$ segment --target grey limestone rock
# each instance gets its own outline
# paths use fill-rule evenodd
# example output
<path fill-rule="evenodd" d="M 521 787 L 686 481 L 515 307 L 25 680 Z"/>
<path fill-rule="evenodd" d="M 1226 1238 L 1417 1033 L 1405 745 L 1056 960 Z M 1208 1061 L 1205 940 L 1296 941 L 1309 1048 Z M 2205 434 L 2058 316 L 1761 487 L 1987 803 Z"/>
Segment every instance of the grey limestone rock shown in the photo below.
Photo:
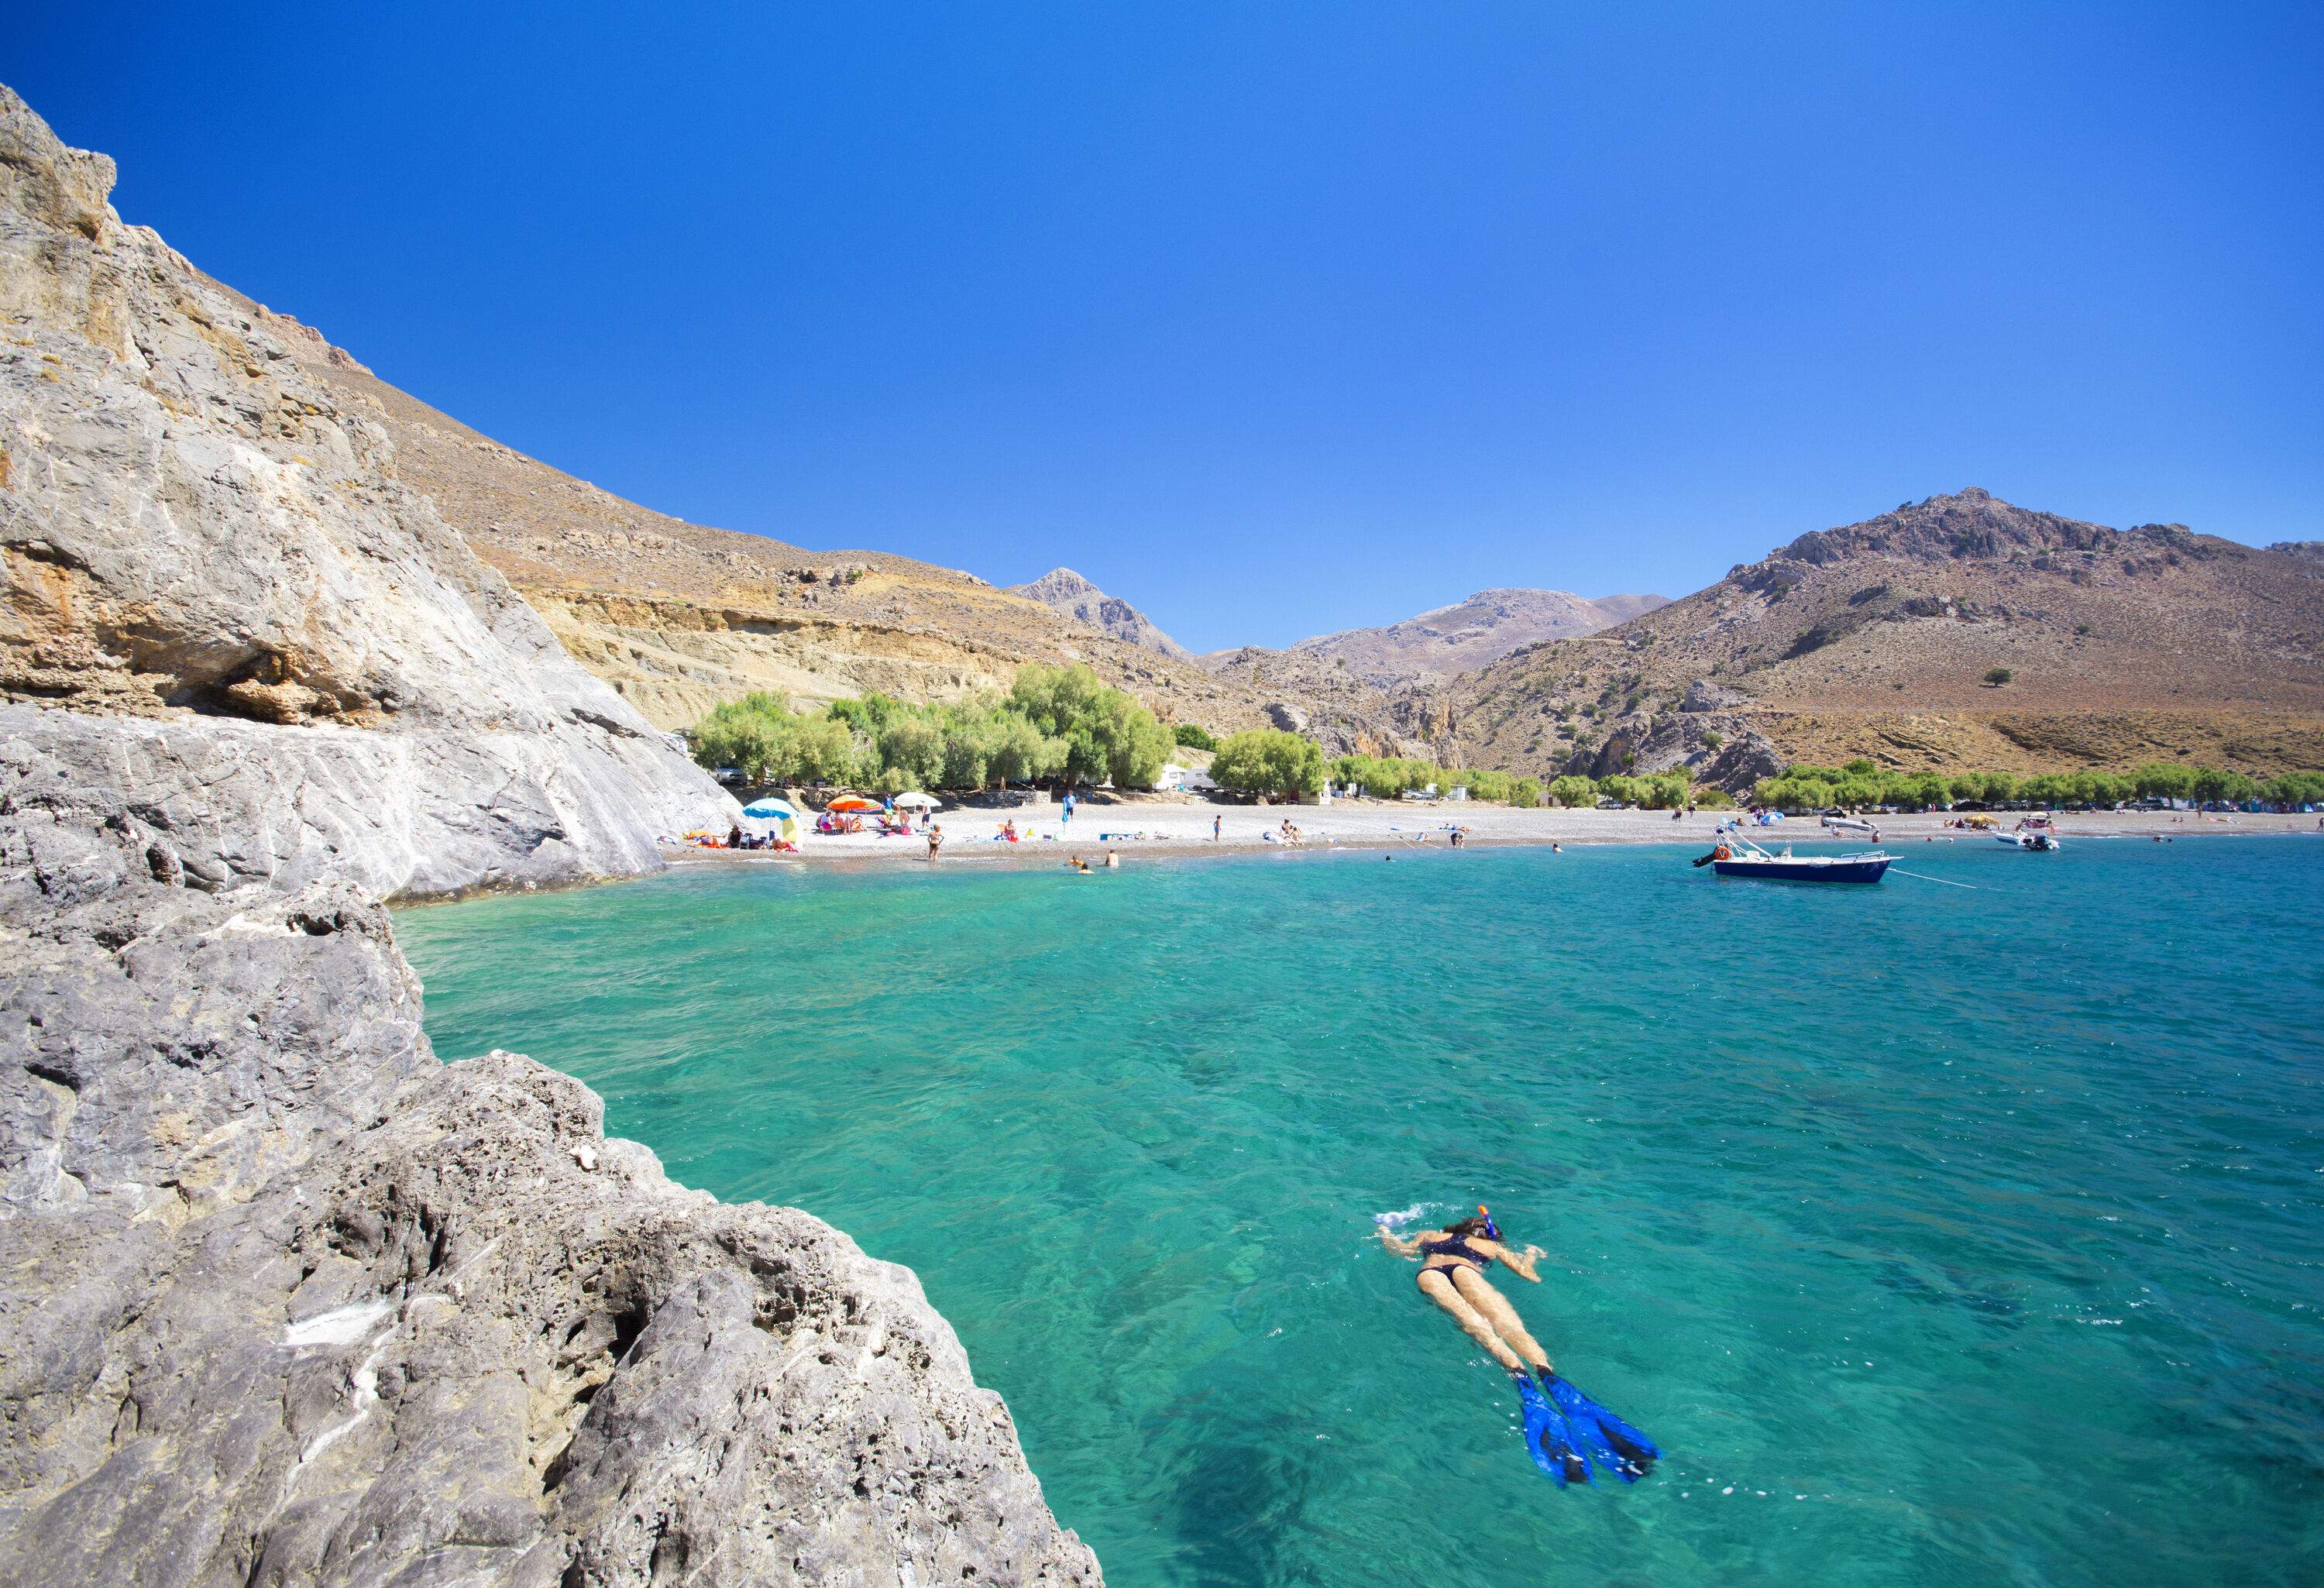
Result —
<path fill-rule="evenodd" d="M 669 1182 L 648 1149 L 603 1137 L 600 1102 L 583 1085 L 508 1052 L 440 1064 L 382 897 L 627 874 L 657 866 L 655 837 L 729 813 L 733 802 L 559 650 L 538 617 L 394 476 L 392 449 L 366 422 L 335 413 L 268 338 L 150 233 L 123 226 L 107 204 L 111 162 L 62 147 L 14 94 L 0 92 L 0 1583 L 214 1584 L 1098 1583 L 1092 1555 L 1048 1513 L 999 1397 L 976 1388 L 959 1343 L 910 1275 L 798 1211 L 724 1205 Z"/>
<path fill-rule="evenodd" d="M 1740 692 L 1698 679 L 1688 683 L 1679 710 L 1693 714 L 1729 710 L 1746 703 L 1748 697 Z"/>
<path fill-rule="evenodd" d="M 0 734 L 53 745 L 101 785 L 145 790 L 164 827 L 212 821 L 205 808 L 254 819 L 224 864 L 234 876 L 272 876 L 302 850 L 339 874 L 386 893 L 629 873 L 655 864 L 655 838 L 731 821 L 733 803 L 617 696 L 567 657 L 538 615 L 398 475 L 383 430 L 338 404 L 295 356 L 282 322 L 221 291 L 146 228 L 124 226 L 106 202 L 112 162 L 63 147 L 21 98 L 0 88 L 0 697 L 51 710 L 8 712 Z"/>

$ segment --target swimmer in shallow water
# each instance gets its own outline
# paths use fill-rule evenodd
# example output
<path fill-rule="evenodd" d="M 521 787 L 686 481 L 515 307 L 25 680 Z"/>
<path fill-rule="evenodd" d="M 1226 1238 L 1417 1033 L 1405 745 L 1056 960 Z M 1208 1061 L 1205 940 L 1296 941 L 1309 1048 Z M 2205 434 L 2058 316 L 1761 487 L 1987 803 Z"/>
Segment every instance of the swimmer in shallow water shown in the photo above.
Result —
<path fill-rule="evenodd" d="M 1644 1435 L 1586 1397 L 1554 1372 L 1547 1353 L 1526 1327 L 1514 1307 L 1485 1275 L 1496 1261 L 1530 1283 L 1540 1283 L 1537 1261 L 1547 1254 L 1532 1244 L 1517 1251 L 1506 1244 L 1488 1211 L 1480 1206 L 1477 1214 L 1406 1239 L 1380 1225 L 1379 1238 L 1394 1252 L 1422 1260 L 1417 1287 L 1508 1372 L 1519 1390 L 1528 1447 L 1537 1465 L 1560 1484 L 1591 1482 L 1589 1457 L 1626 1483 L 1646 1474 L 1661 1453 Z"/>
<path fill-rule="evenodd" d="M 1489 1216 L 1480 1214 L 1439 1229 L 1401 1238 L 1384 1226 L 1379 1231 L 1381 1242 L 1401 1256 L 1421 1258 L 1418 1288 L 1512 1374 L 1551 1367 L 1549 1356 L 1526 1329 L 1514 1308 L 1484 1275 L 1496 1260 L 1529 1283 L 1541 1282 L 1535 1264 L 1544 1253 L 1536 1246 L 1517 1252 L 1501 1243 Z"/>

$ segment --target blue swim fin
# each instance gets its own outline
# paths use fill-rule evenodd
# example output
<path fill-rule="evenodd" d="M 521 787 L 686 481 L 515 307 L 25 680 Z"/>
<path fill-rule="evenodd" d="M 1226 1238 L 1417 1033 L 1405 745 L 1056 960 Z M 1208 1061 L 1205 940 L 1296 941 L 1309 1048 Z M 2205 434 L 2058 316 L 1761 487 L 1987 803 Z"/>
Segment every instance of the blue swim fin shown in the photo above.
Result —
<path fill-rule="evenodd" d="M 1662 1453 L 1644 1434 L 1588 1397 L 1571 1382 L 1546 1370 L 1540 1371 L 1545 1389 L 1581 1445 L 1606 1470 L 1628 1483 L 1646 1474 Z"/>
<path fill-rule="evenodd" d="M 1513 1372 L 1523 1408 L 1525 1436 L 1528 1450 L 1536 1465 L 1562 1489 L 1573 1482 L 1592 1482 L 1589 1463 L 1576 1448 L 1572 1431 L 1565 1417 L 1530 1379 Z"/>

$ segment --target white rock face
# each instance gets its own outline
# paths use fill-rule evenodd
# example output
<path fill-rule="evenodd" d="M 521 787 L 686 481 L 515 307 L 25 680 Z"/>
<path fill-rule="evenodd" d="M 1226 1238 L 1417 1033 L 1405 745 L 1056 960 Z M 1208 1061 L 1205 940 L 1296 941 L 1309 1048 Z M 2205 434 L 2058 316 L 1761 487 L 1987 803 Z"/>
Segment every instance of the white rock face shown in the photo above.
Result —
<path fill-rule="evenodd" d="M 0 88 L 0 550 L 6 577 L 0 622 L 0 697 L 51 709 L 0 713 L 0 733 L 39 739 L 153 804 L 164 831 L 205 830 L 205 809 L 249 811 L 259 825 L 236 836 L 241 852 L 184 859 L 204 879 L 219 864 L 245 878 L 327 871 L 385 893 L 628 873 L 655 866 L 655 838 L 732 820 L 733 803 L 613 693 L 568 658 L 540 619 L 395 473 L 392 449 L 376 423 L 340 409 L 271 324 L 217 291 L 148 228 L 124 226 L 106 202 L 114 169 L 105 157 L 65 149 L 17 97 Z"/>

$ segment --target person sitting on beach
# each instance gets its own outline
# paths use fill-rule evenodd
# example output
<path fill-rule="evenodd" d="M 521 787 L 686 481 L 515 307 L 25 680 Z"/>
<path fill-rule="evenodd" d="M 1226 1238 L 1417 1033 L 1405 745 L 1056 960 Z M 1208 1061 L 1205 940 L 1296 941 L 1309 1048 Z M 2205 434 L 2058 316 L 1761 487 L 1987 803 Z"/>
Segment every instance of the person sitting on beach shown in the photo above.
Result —
<path fill-rule="evenodd" d="M 1019 841 L 1019 835 L 1012 817 L 1005 821 L 1001 830 L 1001 836 L 1006 841 L 1012 843 Z"/>

